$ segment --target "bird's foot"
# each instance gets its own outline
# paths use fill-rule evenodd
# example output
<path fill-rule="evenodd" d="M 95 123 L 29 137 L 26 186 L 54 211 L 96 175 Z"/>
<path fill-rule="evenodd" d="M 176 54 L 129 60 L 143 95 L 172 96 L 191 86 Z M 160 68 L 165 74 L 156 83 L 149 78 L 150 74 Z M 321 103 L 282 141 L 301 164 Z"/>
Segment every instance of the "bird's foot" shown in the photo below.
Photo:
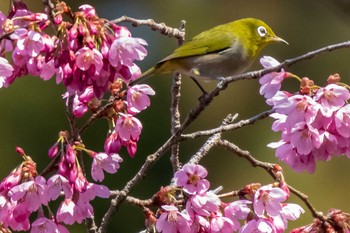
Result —
<path fill-rule="evenodd" d="M 217 79 L 218 81 L 217 88 L 222 89 L 224 89 L 227 85 L 228 84 L 226 78 L 222 77 L 218 77 Z"/>

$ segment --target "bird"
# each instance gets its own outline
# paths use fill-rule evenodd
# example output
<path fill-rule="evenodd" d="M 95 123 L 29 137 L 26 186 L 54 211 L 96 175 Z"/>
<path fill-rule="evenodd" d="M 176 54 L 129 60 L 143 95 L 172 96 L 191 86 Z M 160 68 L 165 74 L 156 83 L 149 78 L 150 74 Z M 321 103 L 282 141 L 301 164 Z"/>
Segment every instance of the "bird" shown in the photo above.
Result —
<path fill-rule="evenodd" d="M 277 42 L 288 44 L 285 40 L 275 35 L 273 31 L 266 23 L 261 20 L 253 18 L 245 18 L 217 26 L 202 32 L 180 46 L 176 49 L 168 56 L 161 60 L 151 68 L 146 71 L 138 78 L 130 82 L 129 87 L 141 82 L 149 77 L 158 74 L 178 72 L 193 78 L 197 85 L 200 85 L 197 80 L 221 80 L 226 77 L 243 73 L 251 66 L 256 59 L 263 48 L 268 45 Z M 201 90 L 204 91 L 200 86 Z"/>

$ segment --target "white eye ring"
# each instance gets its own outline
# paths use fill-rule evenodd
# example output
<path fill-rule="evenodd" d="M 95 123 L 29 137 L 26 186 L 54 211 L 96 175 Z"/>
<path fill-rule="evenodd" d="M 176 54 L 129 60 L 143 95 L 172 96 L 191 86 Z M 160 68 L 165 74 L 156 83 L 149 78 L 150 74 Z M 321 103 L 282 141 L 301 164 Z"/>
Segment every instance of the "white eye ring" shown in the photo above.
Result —
<path fill-rule="evenodd" d="M 259 26 L 257 29 L 258 34 L 262 37 L 265 36 L 266 36 L 267 32 L 266 28 L 263 26 Z"/>

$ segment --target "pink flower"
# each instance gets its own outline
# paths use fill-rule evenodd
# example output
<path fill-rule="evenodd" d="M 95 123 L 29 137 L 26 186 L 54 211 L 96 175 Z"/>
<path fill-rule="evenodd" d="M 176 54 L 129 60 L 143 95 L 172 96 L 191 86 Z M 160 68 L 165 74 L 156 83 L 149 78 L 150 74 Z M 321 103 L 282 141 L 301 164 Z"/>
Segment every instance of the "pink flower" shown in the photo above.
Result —
<path fill-rule="evenodd" d="M 67 91 L 66 93 L 62 95 L 64 99 L 67 99 L 66 104 L 68 107 L 68 99 L 70 98 L 74 98 L 73 101 L 73 112 L 74 116 L 79 118 L 83 116 L 90 108 L 90 104 L 93 108 L 94 107 L 93 103 L 97 104 L 98 105 L 99 104 L 97 98 L 95 98 L 95 94 L 92 86 L 88 86 L 81 94 L 75 93 L 74 97 L 70 96 L 70 95 Z"/>
<path fill-rule="evenodd" d="M 12 59 L 15 66 L 16 67 L 17 65 L 17 69 L 21 69 L 26 66 L 29 61 L 30 57 L 28 56 L 26 51 L 24 50 L 20 50 L 16 47 L 12 53 Z"/>
<path fill-rule="evenodd" d="M 320 105 L 316 102 L 310 97 L 305 95 L 293 95 L 284 101 L 280 101 L 273 106 L 277 113 L 288 115 L 287 116 L 286 122 L 289 129 L 292 127 L 297 123 L 301 122 L 312 123 L 315 119 L 320 108 Z"/>
<path fill-rule="evenodd" d="M 42 66 L 41 70 L 40 71 L 40 76 L 43 80 L 47 80 L 51 79 L 54 75 L 56 71 L 55 67 L 54 66 L 54 60 L 52 59 L 48 61 L 43 63 Z"/>
<path fill-rule="evenodd" d="M 74 180 L 70 180 L 71 182 L 73 181 L 74 183 L 74 190 L 75 190 L 81 193 L 86 191 L 88 187 L 89 183 L 82 171 L 81 168 L 77 168 L 76 170 L 77 174 L 76 178 Z"/>
<path fill-rule="evenodd" d="M 215 193 L 211 192 L 205 192 L 205 193 L 192 196 L 189 198 L 186 204 L 186 209 L 188 213 L 192 216 L 196 214 L 203 216 L 210 216 L 210 213 L 218 211 L 221 204 L 221 200 L 220 199 Z"/>
<path fill-rule="evenodd" d="M 56 218 L 58 222 L 62 222 L 68 225 L 71 225 L 75 223 L 75 222 L 80 223 L 82 222 L 83 218 L 81 210 L 76 204 L 75 202 L 74 202 L 70 199 L 65 199 L 60 205 L 57 211 Z"/>
<path fill-rule="evenodd" d="M 238 220 L 245 220 L 250 212 L 251 212 L 251 209 L 247 206 L 251 204 L 251 201 L 245 200 L 239 200 L 237 201 L 231 202 L 230 204 L 226 206 L 224 210 L 225 216 L 232 220 L 234 228 L 233 229 L 234 231 L 238 231 L 240 228 L 240 224 Z"/>
<path fill-rule="evenodd" d="M 8 191 L 15 186 L 19 184 L 22 178 L 22 170 L 21 168 L 17 168 L 13 170 L 12 170 L 10 174 L 1 181 L 0 186 L 0 192 L 4 191 L 6 192 Z"/>
<path fill-rule="evenodd" d="M 293 147 L 296 148 L 298 154 L 307 155 L 311 153 L 313 149 L 316 149 L 320 147 L 322 143 L 322 138 L 319 131 L 311 126 L 307 125 L 303 122 L 299 122 L 301 123 L 296 124 L 293 129 L 292 128 L 289 137 L 290 135 L 290 142 Z"/>
<path fill-rule="evenodd" d="M 296 171 L 299 172 L 306 170 L 310 173 L 314 173 L 316 165 L 314 158 L 312 154 L 306 155 L 299 155 L 296 151 L 296 149 L 292 147 L 290 143 L 287 143 L 283 141 L 278 141 L 280 142 L 273 143 L 269 143 L 267 147 L 276 148 L 275 156 L 284 162 Z"/>
<path fill-rule="evenodd" d="M 18 203 L 12 205 L 9 213 L 11 214 L 8 217 L 6 224 L 10 227 L 15 231 L 28 231 L 30 228 L 30 221 L 29 219 L 31 212 L 27 210 L 29 208 L 22 203 L 18 204 Z"/>
<path fill-rule="evenodd" d="M 176 172 L 174 176 L 175 180 L 175 185 L 182 187 L 185 192 L 191 195 L 200 194 L 204 193 L 205 192 L 209 189 L 210 184 L 208 180 L 204 179 L 207 175 L 207 171 L 203 166 L 194 164 L 185 164 L 180 170 Z"/>
<path fill-rule="evenodd" d="M 119 165 L 123 160 L 119 155 L 114 153 L 109 155 L 105 153 L 98 153 L 94 155 L 94 157 L 91 169 L 91 174 L 92 178 L 96 181 L 101 181 L 104 179 L 104 175 L 103 170 L 107 172 L 112 174 L 116 172 L 119 169 L 120 165 Z"/>
<path fill-rule="evenodd" d="M 262 85 L 260 89 L 260 94 L 264 96 L 266 99 L 270 99 L 272 97 L 280 90 L 281 86 L 281 84 L 286 76 L 287 78 L 287 74 L 282 68 L 281 72 L 272 72 L 265 75 L 260 78 L 259 83 Z M 278 61 L 273 58 L 268 56 L 265 56 L 260 59 L 260 63 L 266 68 L 274 67 L 280 64 Z"/>
<path fill-rule="evenodd" d="M 301 214 L 303 214 L 305 212 L 303 208 L 297 204 L 287 203 L 288 204 L 283 204 L 282 209 L 282 215 L 285 219 L 294 221 L 295 220 L 299 218 Z"/>
<path fill-rule="evenodd" d="M 55 222 L 51 220 L 44 217 L 41 217 L 37 219 L 32 223 L 31 233 L 57 233 L 59 232 L 57 226 Z"/>
<path fill-rule="evenodd" d="M 2 57 L 0 57 L 0 88 L 4 87 L 8 87 L 9 83 L 8 83 L 7 79 L 12 76 L 14 69 L 9 63 L 8 60 Z"/>
<path fill-rule="evenodd" d="M 75 117 L 79 118 L 83 116 L 84 116 L 84 115 L 89 109 L 88 105 L 86 103 L 82 102 L 79 100 L 79 96 L 77 95 L 74 96 L 73 105 L 73 113 Z"/>
<path fill-rule="evenodd" d="M 140 38 L 126 37 L 120 37 L 113 41 L 111 45 L 109 52 L 109 61 L 112 66 L 116 67 L 120 65 L 132 66 L 134 60 L 142 60 L 147 54 L 147 50 L 142 46 L 144 45 L 148 45 L 146 41 Z"/>
<path fill-rule="evenodd" d="M 253 219 L 249 221 L 240 229 L 239 233 L 250 233 L 254 232 L 267 233 L 277 233 L 277 231 L 272 221 L 268 219 L 264 218 L 260 218 L 258 219 Z"/>
<path fill-rule="evenodd" d="M 156 223 L 156 227 L 157 231 L 164 233 L 169 233 L 186 232 L 190 232 L 190 226 L 191 222 L 190 217 L 188 214 L 179 212 L 177 207 L 169 205 L 163 205 L 162 208 L 164 211 L 160 216 Z"/>
<path fill-rule="evenodd" d="M 113 130 L 111 134 L 107 137 L 105 142 L 104 145 L 104 151 L 109 154 L 114 153 L 118 153 L 122 146 L 122 142 L 115 130 Z"/>
<path fill-rule="evenodd" d="M 80 197 L 79 201 L 88 202 L 95 199 L 96 196 L 102 198 L 109 198 L 111 194 L 109 189 L 105 186 L 92 183 L 88 183 L 85 191 L 80 193 Z"/>
<path fill-rule="evenodd" d="M 101 70 L 103 66 L 102 55 L 96 48 L 91 49 L 87 47 L 83 47 L 76 52 L 76 63 L 78 68 L 84 71 L 86 71 L 93 67 L 95 71 L 96 72 L 93 73 L 98 74 Z"/>
<path fill-rule="evenodd" d="M 126 146 L 128 153 L 130 156 L 131 157 L 133 158 L 137 150 L 137 141 L 129 140 L 130 141 L 126 141 L 122 144 L 125 146 Z"/>
<path fill-rule="evenodd" d="M 280 215 L 272 218 L 273 223 L 276 228 L 277 232 L 284 232 L 288 227 L 288 220 L 294 221 L 295 220 L 299 218 L 302 213 L 304 213 L 304 211 L 300 206 L 296 204 L 285 203 L 283 204 L 282 205 L 282 210 Z"/>
<path fill-rule="evenodd" d="M 37 176 L 34 180 L 25 182 L 18 185 L 12 188 L 9 192 L 9 196 L 10 196 L 12 201 L 21 201 L 27 209 L 27 210 L 32 212 L 38 210 L 41 204 L 47 205 L 49 200 L 48 189 L 48 188 L 46 184 L 46 180 L 41 176 Z"/>
<path fill-rule="evenodd" d="M 253 205 L 255 213 L 260 217 L 264 216 L 265 210 L 268 215 L 273 217 L 281 214 L 282 208 L 281 202 L 285 201 L 287 198 L 287 194 L 280 188 L 274 188 L 268 185 L 264 186 L 263 186 L 256 191 L 254 197 Z"/>
<path fill-rule="evenodd" d="M 218 212 L 217 213 L 212 215 L 215 215 L 211 217 L 210 222 L 209 233 L 232 233 L 234 230 L 234 225 L 230 218 L 224 217 Z"/>
<path fill-rule="evenodd" d="M 92 101 L 95 97 L 94 93 L 93 88 L 94 87 L 90 86 L 86 88 L 84 92 L 78 95 L 78 100 L 83 103 L 87 104 Z"/>
<path fill-rule="evenodd" d="M 8 218 L 10 214 L 11 204 L 11 203 L 4 195 L 0 194 L 0 226 L 2 222 L 3 223 L 4 223 L 8 222 Z M 7 226 L 6 223 L 5 226 Z"/>
<path fill-rule="evenodd" d="M 122 77 L 123 81 L 127 83 L 132 80 L 136 79 L 141 76 L 142 73 L 139 67 L 135 64 L 134 64 L 130 66 L 121 65 L 121 66 L 118 71 L 119 75 Z"/>
<path fill-rule="evenodd" d="M 350 94 L 348 90 L 344 87 L 334 84 L 330 84 L 325 87 L 319 89 L 316 94 L 315 96 L 315 100 L 321 104 L 322 108 L 320 109 L 322 114 L 326 117 L 330 117 L 333 113 L 335 111 L 339 109 L 346 104 L 346 101 L 350 99 Z"/>
<path fill-rule="evenodd" d="M 286 104 L 288 104 L 288 98 L 292 96 L 292 94 L 288 92 L 284 91 L 278 91 L 274 96 L 269 99 L 266 100 L 266 103 L 271 106 L 281 105 Z"/>
<path fill-rule="evenodd" d="M 84 4 L 80 6 L 79 9 L 79 10 L 83 11 L 86 16 L 91 17 L 96 16 L 96 13 L 95 8 L 90 5 L 86 4 Z"/>
<path fill-rule="evenodd" d="M 128 88 L 127 97 L 128 109 L 130 113 L 138 113 L 147 108 L 150 104 L 150 100 L 148 96 L 149 95 L 155 95 L 155 93 L 153 89 L 149 86 L 145 84 L 141 84 L 139 85 L 135 85 L 131 87 Z"/>
<path fill-rule="evenodd" d="M 141 133 L 142 127 L 142 126 L 141 122 L 130 114 L 127 114 L 119 113 L 119 117 L 116 123 L 115 130 L 118 134 L 121 139 L 125 141 L 129 141 L 131 139 L 138 139 Z"/>
<path fill-rule="evenodd" d="M 73 192 L 71 185 L 70 185 L 68 180 L 64 177 L 58 174 L 55 175 L 48 179 L 47 183 L 49 191 L 49 196 L 50 200 L 55 200 L 60 196 L 61 192 L 62 190 L 64 194 L 66 199 L 72 198 Z"/>
<path fill-rule="evenodd" d="M 342 107 L 335 113 L 334 120 L 337 132 L 343 137 L 348 138 L 350 137 L 350 105 L 348 104 L 346 104 L 346 105 Z"/>
<path fill-rule="evenodd" d="M 26 52 L 30 57 L 34 57 L 38 56 L 41 51 L 45 48 L 44 40 L 41 34 L 37 32 L 33 31 L 28 31 L 28 34 L 26 38 L 20 39 L 17 42 L 17 48 L 22 51 L 26 51 Z"/>

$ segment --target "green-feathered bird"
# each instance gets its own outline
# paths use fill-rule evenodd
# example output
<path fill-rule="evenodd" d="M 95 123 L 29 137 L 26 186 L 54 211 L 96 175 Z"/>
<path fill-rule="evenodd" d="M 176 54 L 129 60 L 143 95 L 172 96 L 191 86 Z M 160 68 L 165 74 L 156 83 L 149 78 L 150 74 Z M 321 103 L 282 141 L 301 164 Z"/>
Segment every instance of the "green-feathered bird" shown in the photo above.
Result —
<path fill-rule="evenodd" d="M 131 82 L 130 85 L 136 84 L 153 75 L 163 73 L 178 72 L 197 79 L 218 79 L 242 73 L 250 67 L 261 51 L 265 46 L 275 42 L 282 42 L 288 44 L 285 40 L 277 36 L 267 24 L 260 20 L 252 18 L 246 18 L 214 27 L 201 33 L 179 47 L 170 55 L 164 58 L 153 67 L 143 73 L 141 77 Z"/>

